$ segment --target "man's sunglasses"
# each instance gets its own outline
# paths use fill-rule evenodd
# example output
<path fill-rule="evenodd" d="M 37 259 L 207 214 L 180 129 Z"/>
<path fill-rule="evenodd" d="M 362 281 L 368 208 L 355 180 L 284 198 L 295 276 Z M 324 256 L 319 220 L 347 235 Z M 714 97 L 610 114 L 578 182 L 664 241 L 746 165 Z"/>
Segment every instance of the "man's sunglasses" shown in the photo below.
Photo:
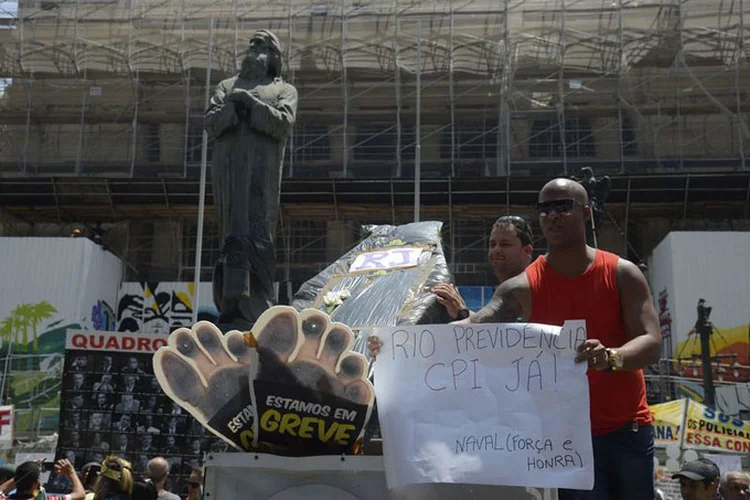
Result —
<path fill-rule="evenodd" d="M 537 203 L 537 212 L 540 217 L 547 217 L 554 213 L 561 215 L 569 215 L 575 206 L 583 206 L 583 204 L 573 199 L 560 199 L 558 200 L 554 200 Z"/>
<path fill-rule="evenodd" d="M 191 488 L 198 488 L 200 487 L 200 483 L 196 482 L 188 482 L 188 486 Z"/>

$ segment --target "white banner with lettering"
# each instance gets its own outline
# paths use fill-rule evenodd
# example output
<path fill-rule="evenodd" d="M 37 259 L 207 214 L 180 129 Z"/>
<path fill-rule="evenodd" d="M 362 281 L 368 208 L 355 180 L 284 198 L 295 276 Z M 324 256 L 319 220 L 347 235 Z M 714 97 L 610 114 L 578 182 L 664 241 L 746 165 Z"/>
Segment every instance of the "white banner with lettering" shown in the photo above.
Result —
<path fill-rule="evenodd" d="M 375 368 L 375 384 L 379 419 L 381 425 L 387 482 L 390 488 L 419 483 L 459 483 L 585 489 L 593 489 L 594 475 L 586 365 L 574 363 L 576 347 L 586 339 L 585 321 L 567 321 L 563 327 L 533 324 L 428 325 L 374 329 L 383 344 Z"/>

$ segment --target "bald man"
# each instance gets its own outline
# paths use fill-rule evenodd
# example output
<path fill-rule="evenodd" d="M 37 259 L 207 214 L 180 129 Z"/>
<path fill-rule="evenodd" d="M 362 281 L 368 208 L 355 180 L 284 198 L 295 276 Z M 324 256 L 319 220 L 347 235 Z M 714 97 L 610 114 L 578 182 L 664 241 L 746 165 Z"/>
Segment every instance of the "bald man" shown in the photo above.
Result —
<path fill-rule="evenodd" d="M 586 241 L 586 225 L 592 215 L 585 189 L 576 181 L 560 178 L 548 182 L 539 193 L 537 207 L 540 223 L 548 244 L 548 252 L 533 263 L 521 274 L 504 282 L 497 290 L 489 304 L 462 322 L 469 323 L 510 322 L 519 317 L 528 322 L 561 326 L 568 319 L 586 319 L 588 340 L 579 346 L 576 361 L 588 363 L 591 420 L 595 463 L 595 485 L 593 491 L 560 490 L 559 499 L 653 499 L 653 434 L 652 419 L 647 405 L 645 385 L 642 368 L 658 361 L 661 353 L 661 335 L 649 288 L 643 274 L 636 265 L 611 253 L 589 247 Z"/>
<path fill-rule="evenodd" d="M 735 471 L 737 470 L 724 473 L 721 477 L 719 490 L 722 500 L 735 500 L 750 499 L 750 474 L 743 471 Z"/>
<path fill-rule="evenodd" d="M 165 487 L 166 482 L 169 476 L 169 464 L 165 458 L 161 457 L 156 457 L 148 461 L 146 469 L 146 475 L 156 486 L 158 493 L 157 500 L 181 500 L 178 496 L 166 490 Z"/>

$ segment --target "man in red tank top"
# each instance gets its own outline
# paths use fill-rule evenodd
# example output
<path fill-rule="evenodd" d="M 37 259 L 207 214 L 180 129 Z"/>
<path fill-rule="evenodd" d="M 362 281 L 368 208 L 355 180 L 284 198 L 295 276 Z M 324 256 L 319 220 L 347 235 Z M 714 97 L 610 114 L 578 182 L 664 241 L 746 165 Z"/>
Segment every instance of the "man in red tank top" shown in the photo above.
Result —
<path fill-rule="evenodd" d="M 548 253 L 540 257 L 521 274 L 503 283 L 498 289 L 489 304 L 466 320 L 473 323 L 514 321 L 519 317 L 526 321 L 561 326 L 566 319 L 585 319 L 589 339 L 579 346 L 576 362 L 587 362 L 589 368 L 590 406 L 595 465 L 595 485 L 593 491 L 560 490 L 559 499 L 631 500 L 652 499 L 654 495 L 653 472 L 653 433 L 642 368 L 658 361 L 661 353 L 661 334 L 648 285 L 640 269 L 632 263 L 613 254 L 589 247 L 586 243 L 586 223 L 592 215 L 585 189 L 577 182 L 567 179 L 555 179 L 544 186 L 539 195 L 537 209 L 543 231 L 548 243 Z"/>

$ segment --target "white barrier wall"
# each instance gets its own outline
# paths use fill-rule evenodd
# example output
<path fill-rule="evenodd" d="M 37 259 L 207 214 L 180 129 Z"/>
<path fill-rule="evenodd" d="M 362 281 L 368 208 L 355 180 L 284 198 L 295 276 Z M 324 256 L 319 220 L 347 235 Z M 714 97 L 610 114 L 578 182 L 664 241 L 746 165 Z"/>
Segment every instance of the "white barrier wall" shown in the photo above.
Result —
<path fill-rule="evenodd" d="M 338 457 L 334 456 L 291 458 L 262 454 L 228 453 L 207 454 L 205 462 L 205 485 L 204 498 L 260 498 L 272 500 L 331 500 L 381 500 L 390 498 L 396 500 L 447 500 L 451 499 L 494 500 L 557 500 L 557 491 L 548 489 L 442 484 L 427 484 L 410 486 L 390 493 L 387 489 L 382 457 L 370 456 Z"/>

